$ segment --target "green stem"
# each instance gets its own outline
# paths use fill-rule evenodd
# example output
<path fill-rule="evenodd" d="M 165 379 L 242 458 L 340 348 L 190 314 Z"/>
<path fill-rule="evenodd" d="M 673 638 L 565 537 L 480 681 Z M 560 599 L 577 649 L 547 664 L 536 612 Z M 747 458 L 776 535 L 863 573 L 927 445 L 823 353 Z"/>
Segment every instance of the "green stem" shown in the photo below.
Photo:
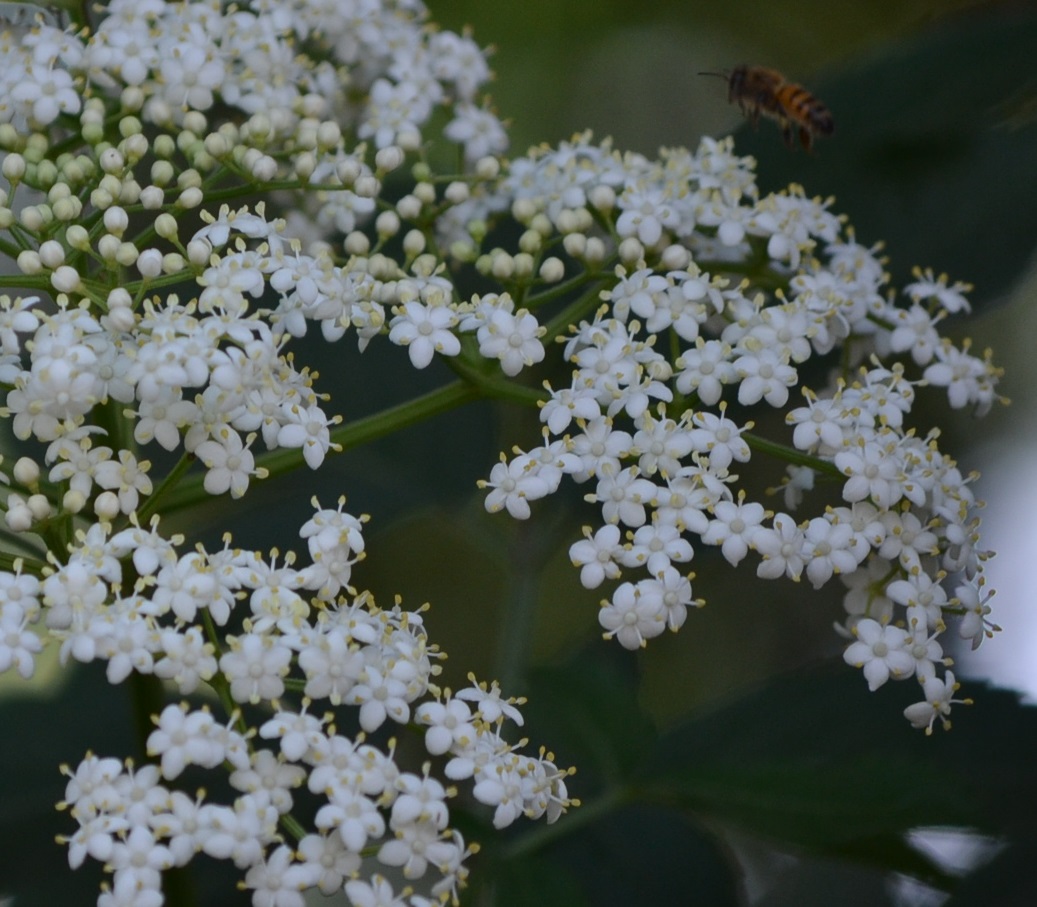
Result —
<path fill-rule="evenodd" d="M 824 460 L 812 455 L 804 453 L 792 447 L 774 442 L 760 436 L 747 432 L 742 432 L 741 436 L 752 449 L 789 463 L 808 467 L 818 472 L 837 478 L 844 478 L 843 473 L 837 468 L 833 462 Z"/>
<path fill-rule="evenodd" d="M 194 462 L 194 457 L 185 453 L 170 472 L 166 476 L 154 493 L 147 498 L 138 510 L 138 521 L 142 527 L 146 526 L 148 519 L 167 495 L 170 502 L 177 496 L 173 492 L 180 480 Z"/>
<path fill-rule="evenodd" d="M 536 405 L 547 397 L 545 392 L 531 387 L 515 383 L 500 376 L 495 363 L 488 363 L 476 356 L 471 359 L 460 356 L 446 360 L 446 364 L 461 378 L 477 390 L 478 396 L 517 403 L 523 405 Z"/>
<path fill-rule="evenodd" d="M 595 309 L 601 302 L 599 294 L 601 288 L 604 284 L 604 279 L 593 284 L 587 291 L 548 322 L 543 339 L 546 342 L 552 340 L 561 334 L 579 319 Z"/>
<path fill-rule="evenodd" d="M 459 381 L 438 388 L 414 399 L 372 415 L 341 426 L 331 431 L 331 442 L 344 450 L 356 447 L 465 404 L 482 396 L 481 388 Z M 169 494 L 162 511 L 168 514 L 192 507 L 209 497 L 203 486 L 204 476 L 198 475 L 190 478 Z M 274 450 L 256 457 L 256 465 L 269 471 L 270 476 L 281 475 L 299 468 L 305 463 L 302 450 L 297 448 Z"/>

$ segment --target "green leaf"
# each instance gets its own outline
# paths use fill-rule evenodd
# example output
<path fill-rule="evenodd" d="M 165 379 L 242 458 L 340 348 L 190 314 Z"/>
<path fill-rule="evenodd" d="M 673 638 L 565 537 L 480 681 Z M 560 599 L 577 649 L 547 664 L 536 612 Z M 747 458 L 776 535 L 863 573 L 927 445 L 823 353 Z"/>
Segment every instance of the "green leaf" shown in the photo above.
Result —
<path fill-rule="evenodd" d="M 529 719 L 533 739 L 550 740 L 561 765 L 576 764 L 581 772 L 591 772 L 614 784 L 623 784 L 633 768 L 655 744 L 657 733 L 652 722 L 641 709 L 637 697 L 636 657 L 614 646 L 604 646 L 597 640 L 565 665 L 537 669 L 532 675 L 528 704 L 524 710 Z"/>
<path fill-rule="evenodd" d="M 554 853 L 577 875 L 595 907 L 627 907 L 638 904 L 651 905 L 686 904 L 698 907 L 732 907 L 740 903 L 740 871 L 725 846 L 719 839 L 677 812 L 637 805 L 624 808 L 590 826 L 579 836 L 566 839 Z"/>
<path fill-rule="evenodd" d="M 657 750 L 639 772 L 645 794 L 773 841 L 828 854 L 867 858 L 869 846 L 918 826 L 955 825 L 1002 833 L 1033 818 L 1020 804 L 1037 802 L 1037 786 L 1030 755 L 1037 744 L 1037 710 L 1020 705 L 1016 694 L 976 687 L 974 707 L 958 707 L 955 731 L 927 736 L 911 729 L 897 712 L 919 694 L 915 683 L 893 684 L 870 695 L 858 674 L 839 662 L 782 678 L 706 716 L 691 720 L 660 739 Z"/>
<path fill-rule="evenodd" d="M 470 896 L 465 898 L 466 903 L 491 904 L 495 907 L 526 907 L 531 904 L 543 907 L 588 907 L 592 904 L 570 868 L 555 860 L 539 856 L 517 861 L 500 861 L 495 864 L 497 870 L 491 883 L 487 883 L 485 879 L 475 879 L 474 883 L 480 889 L 488 889 L 490 893 L 479 897 L 480 892 L 474 889 Z"/>

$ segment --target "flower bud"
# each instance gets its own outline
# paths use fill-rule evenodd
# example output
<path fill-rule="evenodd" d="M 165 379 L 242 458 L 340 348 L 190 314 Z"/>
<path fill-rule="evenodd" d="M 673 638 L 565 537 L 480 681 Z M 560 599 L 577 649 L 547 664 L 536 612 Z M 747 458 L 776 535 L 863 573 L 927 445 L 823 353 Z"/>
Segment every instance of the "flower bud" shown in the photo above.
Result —
<path fill-rule="evenodd" d="M 394 211 L 384 211 L 376 217 L 375 228 L 378 235 L 381 239 L 386 239 L 396 234 L 400 228 L 400 218 Z"/>
<path fill-rule="evenodd" d="M 115 148 L 109 147 L 100 154 L 99 161 L 100 165 L 103 171 L 107 174 L 117 174 L 124 171 L 126 163 L 122 154 Z"/>
<path fill-rule="evenodd" d="M 158 249 L 151 248 L 141 251 L 136 260 L 136 266 L 141 275 L 146 278 L 153 278 L 159 276 L 162 272 L 162 254 Z"/>
<path fill-rule="evenodd" d="M 491 156 L 485 156 L 476 161 L 474 169 L 476 174 L 480 179 L 487 180 L 492 180 L 498 178 L 500 171 L 500 162 L 495 158 Z"/>
<path fill-rule="evenodd" d="M 557 257 L 552 256 L 545 259 L 542 263 L 539 272 L 539 276 L 546 282 L 551 283 L 555 283 L 562 280 L 565 275 L 565 270 L 563 262 Z"/>
<path fill-rule="evenodd" d="M 400 198 L 396 204 L 396 210 L 402 218 L 413 220 L 417 219 L 420 215 L 422 207 L 422 201 L 412 194 L 407 194 Z"/>
<path fill-rule="evenodd" d="M 402 165 L 405 159 L 405 154 L 402 148 L 395 146 L 388 146 L 379 150 L 375 156 L 375 166 L 380 173 L 385 173 L 393 171 Z"/>
<path fill-rule="evenodd" d="M 28 507 L 36 521 L 42 520 L 52 515 L 53 511 L 49 499 L 43 494 L 37 493 L 30 496 L 26 502 L 26 506 Z"/>
<path fill-rule="evenodd" d="M 71 489 L 64 494 L 62 501 L 62 510 L 67 513 L 75 514 L 80 512 L 86 504 L 86 498 L 81 491 Z"/>
<path fill-rule="evenodd" d="M 75 268 L 70 266 L 60 266 L 55 270 L 51 276 L 51 284 L 58 292 L 71 293 L 78 291 L 81 287 L 81 276 Z"/>
<path fill-rule="evenodd" d="M 404 251 L 408 257 L 413 257 L 419 255 L 424 251 L 426 244 L 426 240 L 424 235 L 420 230 L 412 229 L 405 234 L 403 241 L 403 245 Z"/>
<path fill-rule="evenodd" d="M 24 456 L 18 459 L 14 465 L 12 475 L 16 482 L 26 488 L 34 488 L 39 480 L 41 471 L 38 463 L 30 457 Z"/>
<path fill-rule="evenodd" d="M 618 249 L 618 254 L 621 262 L 627 265 L 636 265 L 644 260 L 645 250 L 643 244 L 637 239 L 633 237 L 628 237 L 621 242 Z"/>
<path fill-rule="evenodd" d="M 108 232 L 114 235 L 121 237 L 129 225 L 129 220 L 126 212 L 123 208 L 116 206 L 112 206 L 105 211 L 103 217 L 103 223 Z"/>
<path fill-rule="evenodd" d="M 51 269 L 55 269 L 64 263 L 65 259 L 65 253 L 64 249 L 60 243 L 54 240 L 48 240 L 40 245 L 39 252 L 40 260 L 44 266 Z"/>
<path fill-rule="evenodd" d="M 444 197 L 452 204 L 459 204 L 467 200 L 470 196 L 470 189 L 466 182 L 459 181 L 454 181 L 447 186 L 444 192 Z"/>
<path fill-rule="evenodd" d="M 24 176 L 26 171 L 26 162 L 24 157 L 20 154 L 12 152 L 5 156 L 1 165 L 0 163 L 0 171 L 7 180 L 12 183 L 20 182 Z"/>
<path fill-rule="evenodd" d="M 43 268 L 39 253 L 33 250 L 25 250 L 20 252 L 16 260 L 19 270 L 24 274 L 30 276 L 36 275 L 42 272 Z"/>
<path fill-rule="evenodd" d="M 351 255 L 366 255 L 370 249 L 370 242 L 368 237 L 360 231 L 353 231 L 345 237 L 343 245 L 344 250 Z"/>
<path fill-rule="evenodd" d="M 8 528 L 15 532 L 24 532 L 30 530 L 32 526 L 32 512 L 19 496 L 12 494 L 7 497 L 7 512 L 4 517 Z"/>
<path fill-rule="evenodd" d="M 163 207 L 165 198 L 165 194 L 163 190 L 157 186 L 153 185 L 149 185 L 142 189 L 140 195 L 140 201 L 142 206 L 147 210 L 156 210 Z"/>
<path fill-rule="evenodd" d="M 687 268 L 691 261 L 691 253 L 686 247 L 675 244 L 667 247 L 663 250 L 660 260 L 662 266 L 668 270 L 683 270 Z"/>
<path fill-rule="evenodd" d="M 110 491 L 105 491 L 98 495 L 94 503 L 94 511 L 97 517 L 103 521 L 113 521 L 120 513 L 119 500 L 117 495 Z"/>

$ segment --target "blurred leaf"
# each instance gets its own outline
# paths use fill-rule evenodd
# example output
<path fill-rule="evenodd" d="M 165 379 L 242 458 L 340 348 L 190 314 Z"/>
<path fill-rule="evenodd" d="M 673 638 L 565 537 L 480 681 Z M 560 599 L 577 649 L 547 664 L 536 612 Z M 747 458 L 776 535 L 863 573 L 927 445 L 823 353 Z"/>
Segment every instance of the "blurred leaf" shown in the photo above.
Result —
<path fill-rule="evenodd" d="M 757 133 L 744 127 L 736 137 L 736 149 L 759 158 L 759 185 L 769 191 L 793 181 L 804 185 L 809 194 L 836 195 L 834 210 L 848 215 L 861 243 L 886 242 L 895 281 L 904 281 L 913 266 L 929 267 L 975 285 L 973 303 L 982 306 L 1005 296 L 1037 248 L 1037 107 L 1037 80 L 1033 75 L 1033 56 L 1037 41 L 1037 12 L 1014 4 L 992 4 L 944 20 L 882 49 L 853 69 L 808 86 L 832 111 L 837 126 L 833 137 L 819 141 L 814 155 L 786 151 L 773 123 L 762 123 Z"/>
<path fill-rule="evenodd" d="M 904 902 L 891 891 L 888 876 L 882 873 L 838 863 L 825 862 L 816 860 L 803 860 L 781 874 L 775 885 L 758 902 L 754 900 L 754 907 L 848 907 L 900 907 Z"/>
<path fill-rule="evenodd" d="M 477 891 L 472 891 L 473 897 L 465 899 L 467 903 L 492 904 L 496 907 L 523 907 L 533 904 L 543 907 L 588 907 L 592 904 L 570 867 L 565 866 L 554 860 L 542 857 L 532 857 L 520 861 L 502 860 L 496 863 L 497 872 L 492 884 L 486 886 L 482 880 L 475 879 L 475 885 L 492 889 L 492 898 L 477 897 Z"/>
<path fill-rule="evenodd" d="M 1014 693 L 976 687 L 973 708 L 958 707 L 956 731 L 927 737 L 911 729 L 898 714 L 899 707 L 919 695 L 913 684 L 894 684 L 870 695 L 858 675 L 839 662 L 782 678 L 712 714 L 691 721 L 664 736 L 640 775 L 651 796 L 678 803 L 700 816 L 729 823 L 755 835 L 817 852 L 872 860 L 869 847 L 882 840 L 889 856 L 890 837 L 917 826 L 956 825 L 1003 833 L 1032 821 L 1032 804 L 1037 801 L 1037 778 L 1032 770 L 1032 753 L 1037 745 L 1037 710 L 1022 706 Z"/>
<path fill-rule="evenodd" d="M 965 879 L 943 907 L 1028 907 L 1037 903 L 1037 876 L 1034 872 L 1034 867 L 1037 863 L 1037 839 L 1031 835 L 1025 839 L 1006 848 L 991 861 Z"/>
<path fill-rule="evenodd" d="M 741 903 L 739 870 L 731 855 L 715 835 L 709 834 L 676 812 L 642 806 L 628 806 L 589 826 L 578 836 L 566 839 L 557 849 L 557 856 L 577 875 L 595 907 L 628 907 L 634 905 L 688 904 L 697 907 L 730 907 Z"/>
<path fill-rule="evenodd" d="M 623 783 L 634 767 L 657 742 L 656 729 L 638 703 L 635 655 L 597 641 L 563 666 L 541 668 L 534 673 L 525 712 L 535 729 L 534 739 L 550 740 L 562 765 L 575 764 L 581 772 L 593 772 L 616 784 Z"/>

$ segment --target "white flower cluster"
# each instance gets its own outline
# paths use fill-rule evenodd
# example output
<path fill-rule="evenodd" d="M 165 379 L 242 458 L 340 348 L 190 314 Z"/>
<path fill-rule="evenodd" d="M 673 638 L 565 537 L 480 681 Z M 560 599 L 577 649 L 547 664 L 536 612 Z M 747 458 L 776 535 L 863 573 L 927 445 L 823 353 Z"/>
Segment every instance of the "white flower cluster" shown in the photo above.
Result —
<path fill-rule="evenodd" d="M 250 9 L 220 2 L 111 2 L 89 37 L 46 24 L 2 35 L 0 246 L 20 272 L 4 285 L 31 288 L 34 295 L 0 297 L 0 380 L 12 434 L 43 452 L 3 466 L 5 523 L 18 541 L 0 559 L 0 666 L 29 677 L 46 641 L 60 645 L 62 663 L 104 661 L 113 685 L 134 674 L 155 676 L 186 696 L 206 685 L 219 692 L 229 723 L 182 704 L 166 707 L 146 745 L 156 764 L 138 767 L 90 754 L 71 775 L 65 802 L 80 829 L 68 839 L 73 867 L 92 856 L 112 874 L 99 905 L 162 904 L 161 872 L 201 853 L 235 862 L 257 905 L 301 906 L 305 889 L 344 890 L 352 901 L 420 905 L 456 901 L 473 850 L 451 826 L 447 801 L 456 791 L 433 777 L 430 762 L 416 775 L 364 739 L 389 721 L 425 727 L 429 755 L 446 758 L 445 777 L 470 782 L 473 799 L 492 808 L 498 829 L 522 817 L 554 821 L 569 806 L 565 778 L 546 752 L 530 757 L 502 736 L 504 722 L 523 723 L 515 701 L 482 684 L 453 695 L 433 683 L 439 651 L 428 643 L 420 611 L 384 610 L 350 585 L 353 564 L 364 556 L 363 519 L 321 508 L 303 528 L 311 564 L 230 548 L 212 552 L 163 536 L 156 513 L 196 459 L 204 466 L 203 492 L 241 497 L 266 474 L 251 446 L 295 449 L 313 470 L 338 446 L 330 434 L 342 418 L 328 415 L 309 369 L 296 366 L 288 345 L 315 320 L 328 342 L 355 330 L 361 347 L 385 332 L 421 368 L 436 354 L 458 355 L 462 331 L 509 377 L 544 357 L 540 326 L 504 292 L 460 306 L 418 229 L 403 236 L 403 261 L 379 252 L 357 225 L 372 224 L 379 245 L 398 235 L 402 219 L 424 219 L 438 202 L 429 180 L 374 221 L 385 177 L 426 140 L 422 132 L 437 106 L 451 110 L 445 132 L 473 161 L 505 149 L 503 128 L 475 98 L 489 74 L 482 51 L 467 37 L 427 27 L 420 3 L 255 2 Z M 323 241 L 304 248 L 262 204 L 235 210 L 220 200 L 297 191 L 296 233 L 345 232 L 345 260 Z M 188 797 L 172 785 L 188 765 L 215 771 L 228 764 L 239 797 L 229 805 Z M 362 733 L 350 739 L 305 710 L 314 700 L 354 711 Z M 151 443 L 184 458 L 157 484 L 141 451 Z M 249 729 L 236 704 L 274 716 Z M 497 161 L 480 159 L 478 181 L 497 176 Z M 377 866 L 409 883 L 395 893 Z M 325 60 L 298 52 L 303 40 Z M 455 199 L 467 188 L 463 179 L 448 190 Z"/>
<path fill-rule="evenodd" d="M 429 415 L 482 395 L 542 406 L 543 444 L 494 466 L 485 506 L 523 518 L 567 476 L 592 485 L 603 518 L 570 551 L 588 589 L 642 570 L 641 578 L 620 583 L 599 614 L 607 635 L 632 648 L 684 621 L 695 600 L 685 568 L 697 544 L 716 545 L 733 566 L 755 552 L 759 576 L 846 582 L 847 661 L 863 668 L 870 685 L 916 676 L 926 697 L 907 714 L 921 728 L 947 718 L 956 684 L 938 639 L 952 618 L 974 646 L 991 632 L 970 478 L 908 422 L 918 385 L 943 386 L 953 407 L 991 407 L 999 371 L 936 333 L 944 316 L 967 309 L 966 287 L 922 271 L 897 299 L 873 250 L 857 244 L 838 216 L 799 189 L 761 196 L 749 161 L 721 140 L 647 159 L 581 138 L 501 164 L 505 130 L 478 94 L 489 75 L 484 55 L 469 37 L 431 28 L 419 0 L 258 0 L 248 3 L 113 0 L 88 30 L 62 30 L 44 22 L 0 35 L 0 251 L 15 263 L 0 299 L 0 378 L 4 416 L 27 455 L 0 465 L 9 546 L 0 552 L 0 666 L 30 677 L 44 642 L 55 640 L 65 661 L 105 661 L 110 682 L 151 674 L 188 696 L 205 683 L 220 695 L 228 723 L 190 706 L 169 705 L 147 744 L 154 767 L 89 756 L 72 775 L 65 801 L 81 827 L 70 840 L 73 865 L 91 855 L 114 874 L 101 905 L 161 903 L 160 872 L 200 851 L 236 862 L 257 905 L 296 906 L 305 888 L 344 889 L 353 902 L 421 905 L 455 899 L 469 849 L 448 823 L 447 788 L 430 774 L 399 769 L 394 753 L 342 735 L 289 696 L 354 710 L 365 734 L 391 721 L 425 726 L 425 748 L 505 826 L 521 815 L 553 821 L 571 802 L 551 756 L 525 757 L 502 738 L 502 723 L 522 718 L 495 686 L 441 692 L 420 613 L 381 609 L 349 584 L 363 552 L 362 519 L 323 508 L 303 528 L 311 564 L 226 547 L 214 553 L 161 535 L 158 515 L 210 495 L 244 496 L 288 454 L 315 470 L 352 436 L 291 346 L 316 324 L 327 343 L 353 332 L 360 350 L 384 336 L 421 369 L 439 354 L 462 379 L 425 404 Z M 749 499 L 734 472 L 762 453 L 786 463 L 785 510 L 829 480 L 842 500 L 801 522 Z M 232 805 L 187 798 L 172 786 L 187 765 L 210 770 L 227 763 L 240 796 Z M 558 340 L 573 380 L 545 394 L 511 379 L 546 359 L 545 340 Z M 424 155 L 435 110 L 445 111 L 444 137 L 463 146 L 464 173 L 437 175 Z M 787 410 L 790 446 L 752 435 L 746 408 Z M 793 408 L 789 397 L 806 363 L 831 354 L 832 378 Z M 426 891 L 397 893 L 359 857 L 372 855 L 410 881 L 441 873 Z M 144 449 L 181 457 L 157 482 Z M 309 834 L 294 813 L 301 807 L 320 834 Z M 237 707 L 267 716 L 248 728 Z"/>
<path fill-rule="evenodd" d="M 495 193 L 469 199 L 469 217 L 506 209 L 546 235 L 556 235 L 567 254 L 592 270 L 616 255 L 620 263 L 599 294 L 605 305 L 572 329 L 563 353 L 573 367 L 570 386 L 550 390 L 542 409 L 544 445 L 501 461 L 490 473 L 486 509 L 529 517 L 530 502 L 555 492 L 564 476 L 594 485 L 586 500 L 600 506 L 602 522 L 569 550 L 584 586 L 592 589 L 633 569 L 647 575 L 618 585 L 598 614 L 606 636 L 631 649 L 685 622 L 688 607 L 701 606 L 680 566 L 692 560 L 695 543 L 719 547 L 733 566 L 755 551 L 759 577 L 806 579 L 817 589 L 837 576 L 848 586 L 841 632 L 855 640 L 846 649 L 846 662 L 862 668 L 872 690 L 889 679 L 918 678 L 926 698 L 905 713 L 914 725 L 928 729 L 948 715 L 955 683 L 938 639 L 952 619 L 974 649 L 991 632 L 972 482 L 936 445 L 937 431 L 920 437 L 908 423 L 917 385 L 945 387 L 951 406 L 985 413 L 995 400 L 999 369 L 939 336 L 935 327 L 946 315 L 967 310 L 966 287 L 921 271 L 898 300 L 874 251 L 855 243 L 827 202 L 808 198 L 797 188 L 761 197 L 753 182 L 750 159 L 733 156 L 731 143 L 704 140 L 697 152 L 665 151 L 659 161 L 618 153 L 583 136 L 556 150 L 540 150 L 514 162 Z M 755 450 L 789 462 L 783 497 L 792 511 L 816 484 L 841 482 L 840 501 L 801 521 L 748 499 L 733 470 L 748 463 Z M 740 411 L 763 404 L 786 412 L 791 448 L 751 435 L 752 423 L 728 415 L 729 403 Z M 803 390 L 803 406 L 788 405 L 806 363 L 838 349 L 842 357 L 823 388 Z M 920 374 L 910 379 L 905 363 L 886 360 L 907 352 Z"/>
<path fill-rule="evenodd" d="M 432 682 L 440 654 L 429 645 L 420 612 L 378 609 L 369 593 L 340 595 L 364 547 L 360 522 L 340 509 L 321 509 L 302 529 L 313 563 L 300 571 L 239 550 L 177 552 L 176 541 L 134 526 L 108 537 L 100 525 L 87 532 L 41 583 L 25 575 L 5 575 L 4 622 L 20 617 L 18 632 L 6 634 L 0 647 L 6 661 L 31 674 L 35 636 L 25 628 L 40 621 L 61 642 L 63 659 L 107 661 L 108 680 L 117 684 L 133 671 L 166 679 L 185 695 L 216 679 L 233 704 L 264 705 L 272 715 L 258 727 L 258 737 L 275 742 L 275 748 L 256 746 L 236 709 L 228 725 L 220 725 L 209 711 L 171 703 L 157 717 L 146 750 L 158 763 L 137 768 L 89 754 L 70 775 L 65 804 L 80 827 L 68 840 L 73 868 L 92 856 L 112 872 L 111 888 L 98 900 L 105 907 L 161 903 L 161 870 L 187 864 L 198 852 L 235 862 L 257 904 L 302 905 L 305 889 L 347 890 L 356 903 L 364 903 L 359 889 L 388 884 L 376 873 L 360 881 L 361 857 L 371 850 L 384 867 L 400 870 L 406 880 L 424 880 L 431 869 L 440 875 L 405 903 L 417 905 L 455 897 L 467 875 L 464 859 L 473 851 L 451 826 L 447 799 L 457 792 L 432 776 L 428 763 L 420 776 L 400 769 L 393 755 L 364 741 L 387 721 L 424 727 L 428 754 L 451 757 L 443 769 L 447 779 L 470 781 L 474 799 L 494 808 L 494 825 L 501 829 L 523 816 L 555 821 L 568 805 L 565 777 L 548 756 L 525 756 L 501 736 L 504 722 L 524 723 L 514 700 L 503 700 L 496 685 L 441 692 Z M 167 787 L 190 766 L 215 769 L 231 765 L 230 783 L 240 794 L 231 805 L 207 802 Z M 305 709 L 314 700 L 355 707 L 363 733 L 351 739 Z M 238 608 L 247 612 L 240 633 L 224 635 L 219 650 L 211 639 L 211 630 L 228 625 Z M 292 848 L 283 843 L 284 828 L 301 829 L 307 809 L 317 833 L 300 835 Z M 281 698 L 294 692 L 305 696 L 299 712 L 282 707 Z M 131 594 L 122 595 L 127 560 L 136 576 Z M 291 791 L 305 787 L 313 797 L 297 806 Z"/>

